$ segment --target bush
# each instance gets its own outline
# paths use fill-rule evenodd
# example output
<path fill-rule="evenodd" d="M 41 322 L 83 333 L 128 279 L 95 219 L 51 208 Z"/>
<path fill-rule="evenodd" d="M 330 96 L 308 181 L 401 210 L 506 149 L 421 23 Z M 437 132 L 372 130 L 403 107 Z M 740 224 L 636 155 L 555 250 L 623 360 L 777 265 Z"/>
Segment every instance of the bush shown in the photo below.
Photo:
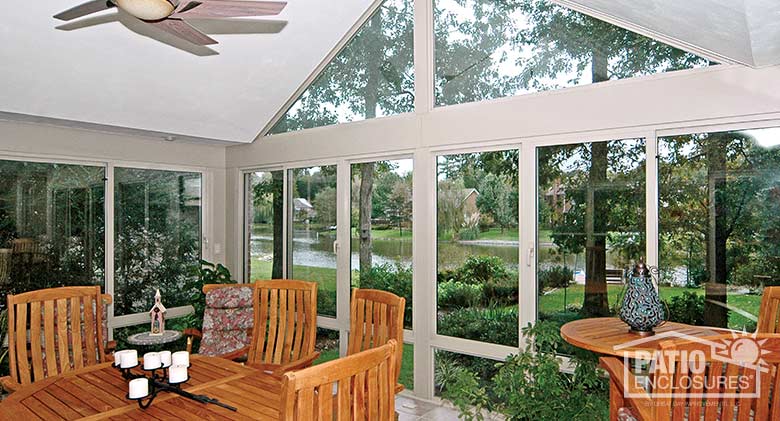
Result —
<path fill-rule="evenodd" d="M 446 281 L 438 284 L 438 302 L 439 308 L 452 308 L 471 307 L 476 306 L 483 302 L 484 297 L 482 284 L 468 284 L 456 281 Z"/>
<path fill-rule="evenodd" d="M 361 273 L 358 282 L 360 288 L 376 289 L 390 292 L 399 296 L 405 298 L 404 327 L 411 328 L 412 322 L 412 268 L 397 264 L 394 266 L 390 264 L 375 265 L 366 273 Z"/>
<path fill-rule="evenodd" d="M 513 346 L 518 345 L 518 307 L 491 307 L 489 308 L 462 308 L 449 313 L 440 315 L 438 322 L 438 333 L 442 335 L 464 338 L 480 341 Z"/>
<path fill-rule="evenodd" d="M 563 343 L 557 326 L 546 322 L 540 322 L 522 330 L 528 344 L 524 352 L 508 357 L 504 363 L 495 364 L 498 371 L 488 384 L 480 383 L 480 377 L 469 368 L 451 364 L 447 369 L 447 377 L 442 380 L 450 380 L 443 389 L 443 397 L 453 402 L 461 413 L 461 420 L 485 420 L 485 410 L 498 412 L 513 420 L 608 419 L 609 406 L 608 393 L 608 382 L 598 371 L 595 356 L 575 357 L 570 362 L 576 367 L 573 374 L 562 373 L 559 359 L 556 354 L 557 346 Z"/>
<path fill-rule="evenodd" d="M 558 288 L 566 288 L 571 284 L 574 274 L 572 270 L 564 266 L 553 266 L 547 269 L 540 270 L 538 275 L 539 287 L 539 294 L 547 290 Z"/>
<path fill-rule="evenodd" d="M 684 291 L 682 295 L 671 297 L 670 301 L 665 299 L 668 309 L 667 319 L 670 321 L 694 325 L 702 325 L 704 317 L 704 307 L 705 297 L 694 292 Z"/>

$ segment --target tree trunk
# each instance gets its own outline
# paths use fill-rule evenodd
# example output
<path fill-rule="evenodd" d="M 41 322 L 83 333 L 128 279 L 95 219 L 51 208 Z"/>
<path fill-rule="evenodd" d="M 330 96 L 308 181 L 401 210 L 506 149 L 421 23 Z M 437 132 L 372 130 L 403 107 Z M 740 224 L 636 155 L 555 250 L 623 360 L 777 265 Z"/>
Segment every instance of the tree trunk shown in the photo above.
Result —
<path fill-rule="evenodd" d="M 371 220 L 373 206 L 372 202 L 375 163 L 363 163 L 361 167 L 361 178 L 359 198 L 359 269 L 361 274 L 365 274 L 372 268 L 372 253 Z M 376 55 L 370 53 L 366 67 L 366 86 L 363 94 L 366 119 L 375 118 L 378 101 L 378 93 L 381 63 L 377 59 Z M 368 24 L 366 38 L 375 39 L 381 35 L 381 10 L 373 15 Z"/>
<path fill-rule="evenodd" d="M 721 143 L 719 137 L 711 136 L 706 142 L 705 153 L 708 165 L 707 173 L 708 179 L 708 219 L 707 242 L 707 271 L 709 279 L 705 286 L 704 324 L 709 326 L 722 327 L 728 327 L 728 310 L 725 306 L 727 302 L 726 283 L 727 283 L 726 244 L 728 235 L 727 231 L 727 216 L 728 208 L 725 202 L 724 192 L 726 187 L 726 159 L 725 149 Z"/>
<path fill-rule="evenodd" d="M 586 269 L 585 294 L 582 310 L 584 314 L 591 316 L 604 316 L 609 314 L 609 308 L 606 277 L 606 210 L 604 204 L 604 197 L 596 197 L 596 192 L 607 180 L 607 163 L 608 153 L 607 142 L 593 142 L 591 146 L 591 163 L 588 180 L 586 202 L 585 228 L 586 234 L 586 247 L 585 251 Z M 594 83 L 608 80 L 608 56 L 602 53 L 598 48 L 594 48 L 592 54 L 592 78 Z"/>
<path fill-rule="evenodd" d="M 282 171 L 274 171 L 272 174 L 272 184 L 273 230 L 273 252 L 272 259 L 273 259 L 271 279 L 279 279 L 283 278 L 283 244 L 284 234 L 283 230 L 284 214 L 284 210 L 283 183 L 284 175 Z"/>

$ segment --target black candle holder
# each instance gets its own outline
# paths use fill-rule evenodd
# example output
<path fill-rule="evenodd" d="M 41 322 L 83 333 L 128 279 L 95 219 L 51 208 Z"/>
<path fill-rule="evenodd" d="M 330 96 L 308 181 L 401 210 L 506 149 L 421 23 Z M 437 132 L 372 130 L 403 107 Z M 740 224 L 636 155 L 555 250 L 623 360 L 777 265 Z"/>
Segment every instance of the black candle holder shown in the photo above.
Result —
<path fill-rule="evenodd" d="M 119 370 L 126 381 L 142 378 L 147 379 L 149 383 L 148 389 L 149 393 L 145 396 L 140 398 L 130 398 L 129 393 L 125 397 L 130 400 L 136 400 L 140 408 L 145 410 L 150 406 L 159 393 L 165 391 L 177 394 L 186 398 L 206 404 L 213 404 L 234 411 L 238 410 L 234 407 L 223 403 L 216 399 L 203 395 L 195 395 L 182 389 L 181 385 L 189 381 L 189 375 L 181 382 L 170 383 L 168 368 L 161 364 L 161 368 L 149 369 L 143 368 L 150 375 L 134 374 L 131 370 L 138 367 L 138 364 L 132 367 L 125 368 L 115 365 L 113 366 Z M 156 372 L 162 370 L 161 376 Z"/>

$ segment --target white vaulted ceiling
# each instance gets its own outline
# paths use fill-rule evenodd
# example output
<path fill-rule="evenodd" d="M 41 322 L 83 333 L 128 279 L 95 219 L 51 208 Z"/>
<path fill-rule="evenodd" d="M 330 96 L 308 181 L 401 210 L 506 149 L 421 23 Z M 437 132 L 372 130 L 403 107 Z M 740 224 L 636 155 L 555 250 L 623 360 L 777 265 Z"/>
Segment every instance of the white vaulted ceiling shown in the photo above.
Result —
<path fill-rule="evenodd" d="M 780 64 L 780 1 L 775 0 L 552 0 L 562 5 L 693 52 L 724 62 L 739 63 L 757 68 Z"/>
<path fill-rule="evenodd" d="M 220 42 L 210 50 L 175 40 L 166 34 L 149 30 L 133 18 L 114 9 L 64 24 L 51 16 L 80 3 L 84 0 L 5 0 L 0 29 L 0 118 L 65 122 L 70 125 L 103 126 L 120 130 L 139 130 L 153 133 L 245 143 L 253 140 L 371 6 L 374 0 L 289 0 L 286 9 L 277 17 L 261 19 L 243 19 L 230 23 L 211 21 L 190 22 Z"/>

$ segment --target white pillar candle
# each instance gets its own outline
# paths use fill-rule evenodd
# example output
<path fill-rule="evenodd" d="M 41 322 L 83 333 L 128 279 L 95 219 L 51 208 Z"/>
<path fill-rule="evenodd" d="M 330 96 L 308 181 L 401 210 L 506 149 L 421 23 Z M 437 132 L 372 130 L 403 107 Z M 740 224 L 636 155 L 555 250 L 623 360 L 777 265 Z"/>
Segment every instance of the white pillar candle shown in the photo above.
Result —
<path fill-rule="evenodd" d="M 130 381 L 129 384 L 129 390 L 128 397 L 131 399 L 140 399 L 149 396 L 149 380 L 146 378 L 138 378 Z"/>
<path fill-rule="evenodd" d="M 165 368 L 170 367 L 172 364 L 172 355 L 170 351 L 163 351 L 159 353 L 162 365 Z"/>
<path fill-rule="evenodd" d="M 187 381 L 188 379 L 187 366 L 181 365 L 174 365 L 169 368 L 169 383 L 174 384 L 182 383 Z"/>
<path fill-rule="evenodd" d="M 121 360 L 121 356 L 125 351 L 123 350 L 119 350 L 121 351 L 116 351 L 113 353 L 114 357 L 114 366 L 120 366 Z"/>
<path fill-rule="evenodd" d="M 177 351 L 179 352 L 174 352 L 172 355 L 172 365 L 176 366 L 177 365 L 188 366 L 190 365 L 189 358 L 189 353 L 185 351 Z"/>
<path fill-rule="evenodd" d="M 121 354 L 120 361 L 120 368 L 130 368 L 134 367 L 138 365 L 138 355 L 136 350 L 126 350 Z"/>
<path fill-rule="evenodd" d="M 155 352 L 151 352 L 144 354 L 144 370 L 153 370 L 161 368 L 161 358 L 159 354 Z"/>

